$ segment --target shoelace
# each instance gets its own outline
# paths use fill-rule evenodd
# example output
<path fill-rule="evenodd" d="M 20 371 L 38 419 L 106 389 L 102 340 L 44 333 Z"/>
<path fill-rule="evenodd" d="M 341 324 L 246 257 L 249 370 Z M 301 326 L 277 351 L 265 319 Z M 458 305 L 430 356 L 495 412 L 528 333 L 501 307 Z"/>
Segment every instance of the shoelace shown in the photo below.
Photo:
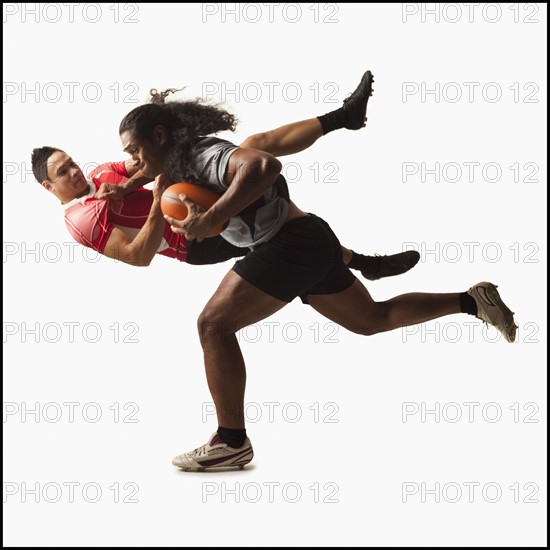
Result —
<path fill-rule="evenodd" d="M 344 102 L 344 104 L 348 102 L 351 98 L 354 92 L 349 92 L 345 99 L 344 97 L 343 104 Z M 371 92 L 369 95 L 369 97 L 372 97 L 374 89 L 374 88 L 371 87 Z"/>
<path fill-rule="evenodd" d="M 192 456 L 203 456 L 207 454 L 206 448 L 208 445 L 209 444 L 205 444 L 191 452 Z"/>

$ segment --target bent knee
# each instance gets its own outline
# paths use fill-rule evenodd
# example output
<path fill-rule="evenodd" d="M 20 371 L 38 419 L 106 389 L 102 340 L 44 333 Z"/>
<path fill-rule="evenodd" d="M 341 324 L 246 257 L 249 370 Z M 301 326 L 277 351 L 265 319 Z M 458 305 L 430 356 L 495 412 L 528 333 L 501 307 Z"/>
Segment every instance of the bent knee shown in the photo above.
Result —
<path fill-rule="evenodd" d="M 371 336 L 383 331 L 380 327 L 372 325 L 367 325 L 363 326 L 359 326 L 348 329 L 352 332 L 356 334 L 367 336 Z"/>
<path fill-rule="evenodd" d="M 389 326 L 388 323 L 389 316 L 387 308 L 385 307 L 383 303 L 377 303 L 376 312 L 372 315 L 357 321 L 349 330 L 360 335 L 370 336 L 387 331 Z"/>
<path fill-rule="evenodd" d="M 205 308 L 198 317 L 197 322 L 197 327 L 199 334 L 200 340 L 203 345 L 209 341 L 222 338 L 228 335 L 234 335 L 236 331 L 234 325 L 228 316 L 212 308 Z"/>

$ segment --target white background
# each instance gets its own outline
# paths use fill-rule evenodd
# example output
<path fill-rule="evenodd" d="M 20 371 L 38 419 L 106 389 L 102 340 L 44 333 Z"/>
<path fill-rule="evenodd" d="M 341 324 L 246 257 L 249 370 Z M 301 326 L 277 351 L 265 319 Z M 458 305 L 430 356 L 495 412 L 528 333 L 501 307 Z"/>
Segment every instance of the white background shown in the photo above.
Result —
<path fill-rule="evenodd" d="M 440 17 L 421 12 L 435 4 L 379 5 L 303 4 L 239 5 L 239 20 L 218 5 L 51 4 L 25 14 L 25 4 L 8 4 L 4 11 L 4 397 L 5 545 L 81 546 L 294 545 L 301 546 L 546 545 L 546 467 L 546 6 L 477 5 L 470 21 L 467 5 L 436 5 Z M 173 456 L 202 445 L 217 427 L 214 415 L 202 416 L 210 400 L 195 325 L 198 314 L 232 263 L 198 268 L 158 256 L 149 268 L 135 268 L 87 253 L 69 237 L 59 203 L 35 182 L 30 171 L 31 149 L 47 144 L 65 149 L 82 165 L 124 159 L 117 132 L 121 117 L 147 98 L 148 88 L 187 87 L 179 97 L 193 98 L 215 89 L 210 99 L 221 100 L 241 119 L 236 135 L 222 135 L 238 143 L 250 134 L 333 110 L 355 87 L 365 69 L 372 69 L 376 80 L 364 131 L 335 131 L 301 154 L 283 159 L 299 178 L 290 184 L 291 197 L 301 207 L 326 218 L 345 245 L 362 253 L 393 253 L 415 245 L 423 259 L 409 274 L 365 285 L 377 301 L 410 291 L 457 292 L 485 279 L 498 284 L 504 301 L 517 313 L 518 341 L 511 346 L 475 318 L 459 314 L 404 331 L 361 337 L 329 323 L 297 300 L 271 318 L 273 333 L 264 322 L 240 338 L 247 366 L 248 433 L 256 450 L 253 462 L 243 472 L 192 474 L 180 472 L 170 464 Z M 464 171 L 458 182 L 434 175 L 401 177 L 404 163 L 457 163 Z M 445 414 L 402 417 L 404 402 L 413 410 L 438 406 Z M 493 162 L 503 171 L 497 182 L 483 176 L 482 167 Z M 421 96 L 422 87 L 434 90 L 438 82 L 440 95 Z M 479 163 L 471 182 L 466 162 Z M 466 402 L 478 403 L 470 423 Z M 66 402 L 77 403 L 73 423 Z M 513 163 L 519 163 L 519 181 L 514 182 Z M 120 483 L 119 503 L 110 488 Z M 405 498 L 404 486 L 419 490 Z M 93 486 L 103 491 L 95 504 Z M 79 484 L 70 498 L 68 483 Z M 38 407 L 37 416 L 20 412 Z M 419 92 L 403 97 L 405 87 Z M 494 503 L 495 486 L 503 492 Z"/>

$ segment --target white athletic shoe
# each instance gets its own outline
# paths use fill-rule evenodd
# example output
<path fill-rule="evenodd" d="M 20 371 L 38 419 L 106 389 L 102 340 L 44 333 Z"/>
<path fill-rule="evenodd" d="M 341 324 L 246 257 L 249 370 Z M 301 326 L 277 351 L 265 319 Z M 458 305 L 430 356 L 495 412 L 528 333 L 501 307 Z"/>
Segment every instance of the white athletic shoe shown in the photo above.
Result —
<path fill-rule="evenodd" d="M 211 437 L 207 443 L 193 451 L 176 456 L 172 461 L 173 465 L 187 471 L 205 471 L 206 468 L 211 469 L 216 469 L 237 466 L 241 469 L 253 459 L 253 449 L 249 438 L 247 437 L 243 445 L 239 448 L 233 448 L 224 443 L 216 432 Z"/>
<path fill-rule="evenodd" d="M 514 321 L 514 314 L 503 302 L 497 290 L 497 286 L 489 282 L 480 282 L 469 289 L 467 293 L 474 298 L 477 305 L 477 317 L 481 320 L 497 328 L 503 335 L 508 342 L 513 343 L 516 337 L 516 332 L 517 326 Z"/>

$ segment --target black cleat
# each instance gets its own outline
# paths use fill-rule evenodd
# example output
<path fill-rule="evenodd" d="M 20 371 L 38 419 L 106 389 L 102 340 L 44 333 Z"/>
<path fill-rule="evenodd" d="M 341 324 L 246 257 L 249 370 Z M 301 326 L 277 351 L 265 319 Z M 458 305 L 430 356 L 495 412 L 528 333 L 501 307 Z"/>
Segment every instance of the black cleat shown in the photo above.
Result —
<path fill-rule="evenodd" d="M 343 108 L 347 115 L 348 119 L 347 125 L 343 127 L 353 130 L 357 130 L 365 127 L 367 105 L 369 97 L 372 95 L 373 91 L 372 85 L 375 80 L 371 71 L 366 71 L 363 76 L 358 86 L 352 94 L 348 98 L 344 99 Z"/>
<path fill-rule="evenodd" d="M 379 256 L 381 261 L 379 266 L 375 271 L 363 270 L 361 272 L 362 276 L 369 280 L 374 281 L 383 278 L 402 274 L 413 268 L 418 262 L 420 258 L 420 254 L 416 251 L 408 251 L 388 256 Z"/>

